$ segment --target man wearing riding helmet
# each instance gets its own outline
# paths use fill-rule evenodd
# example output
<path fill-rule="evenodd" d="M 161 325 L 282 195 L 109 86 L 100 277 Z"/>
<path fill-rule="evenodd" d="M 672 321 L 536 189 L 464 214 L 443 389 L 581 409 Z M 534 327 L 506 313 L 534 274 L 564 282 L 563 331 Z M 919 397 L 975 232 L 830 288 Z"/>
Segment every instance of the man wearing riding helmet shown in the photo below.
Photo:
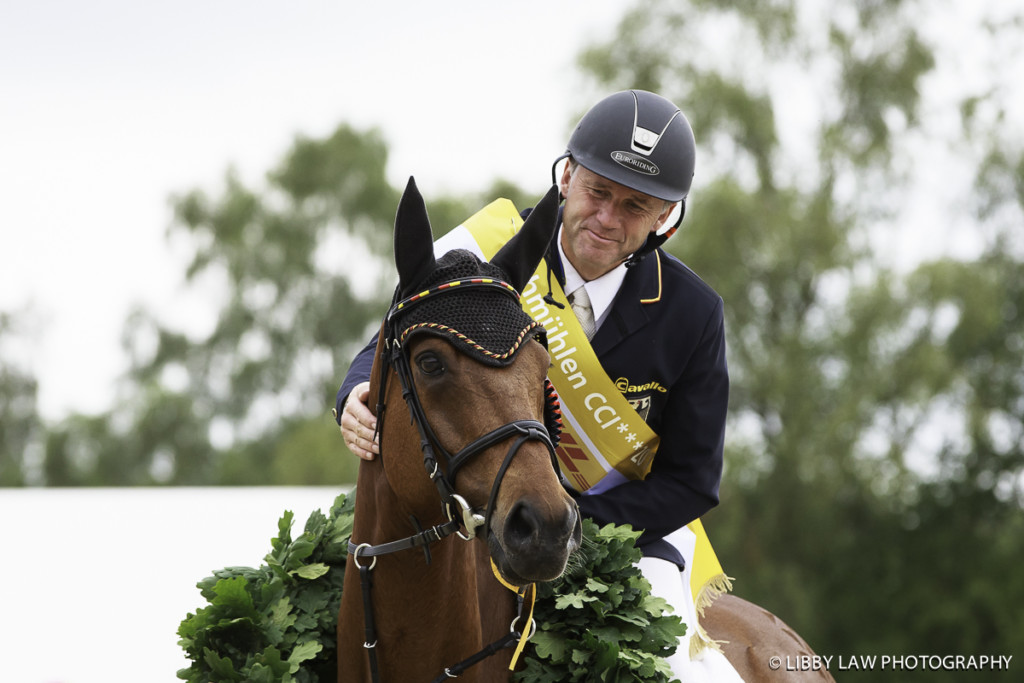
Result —
<path fill-rule="evenodd" d="M 579 122 L 560 161 L 567 159 L 558 181 L 565 202 L 561 212 L 561 225 L 546 257 L 547 302 L 558 307 L 551 295 L 551 276 L 568 298 L 602 369 L 636 414 L 661 440 L 645 474 L 634 478 L 610 467 L 577 498 L 582 514 L 600 523 L 630 524 L 643 532 L 638 542 L 645 555 L 639 566 L 656 594 L 665 597 L 692 627 L 670 664 L 683 681 L 736 676 L 720 654 L 712 651 L 701 663 L 690 662 L 688 640 L 696 630 L 692 598 L 679 573 L 693 553 L 693 535 L 686 536 L 684 527 L 718 504 L 728 392 L 722 300 L 717 293 L 681 262 L 659 248 L 681 222 L 695 167 L 695 142 L 688 120 L 672 102 L 654 93 L 633 90 L 613 94 L 596 103 Z M 375 419 L 365 404 L 375 341 L 356 357 L 338 394 L 339 423 L 347 446 L 359 456 L 371 460 L 378 449 L 373 440 Z M 466 247 L 484 258 L 479 239 L 462 225 L 436 242 L 436 252 Z M 555 358 L 554 330 L 549 327 L 549 350 Z M 565 404 L 568 389 L 554 380 Z M 581 313 L 576 309 L 581 300 L 590 310 Z M 582 427 L 596 436 L 601 427 Z"/>

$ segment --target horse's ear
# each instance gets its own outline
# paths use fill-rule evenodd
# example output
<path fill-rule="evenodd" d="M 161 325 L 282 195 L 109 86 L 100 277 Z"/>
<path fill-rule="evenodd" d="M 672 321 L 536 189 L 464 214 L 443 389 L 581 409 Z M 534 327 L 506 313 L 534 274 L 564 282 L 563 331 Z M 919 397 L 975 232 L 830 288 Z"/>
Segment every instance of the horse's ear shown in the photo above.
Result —
<path fill-rule="evenodd" d="M 521 292 L 535 272 L 548 247 L 557 224 L 559 197 L 557 185 L 553 185 L 529 215 L 521 229 L 511 238 L 491 260 L 491 263 L 501 268 L 508 276 L 513 287 Z"/>
<path fill-rule="evenodd" d="M 399 290 L 402 297 L 409 296 L 414 290 L 435 268 L 432 233 L 424 201 L 415 183 L 411 176 L 398 207 L 396 217 L 394 242 L 395 260 L 399 276 Z"/>

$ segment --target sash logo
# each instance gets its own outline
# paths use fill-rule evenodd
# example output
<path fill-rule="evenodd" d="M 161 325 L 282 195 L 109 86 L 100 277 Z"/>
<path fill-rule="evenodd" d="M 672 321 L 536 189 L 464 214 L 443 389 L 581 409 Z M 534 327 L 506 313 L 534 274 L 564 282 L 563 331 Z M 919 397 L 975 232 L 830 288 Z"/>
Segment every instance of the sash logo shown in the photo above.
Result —
<path fill-rule="evenodd" d="M 622 394 L 632 394 L 650 391 L 656 391 L 660 393 L 667 393 L 667 389 L 656 381 L 652 381 L 639 385 L 631 385 L 626 377 L 621 377 L 615 380 L 615 386 Z"/>
<path fill-rule="evenodd" d="M 659 174 L 660 170 L 658 166 L 652 162 L 640 156 L 630 152 L 620 151 L 613 151 L 610 155 L 613 161 L 624 167 L 644 174 L 653 176 Z"/>

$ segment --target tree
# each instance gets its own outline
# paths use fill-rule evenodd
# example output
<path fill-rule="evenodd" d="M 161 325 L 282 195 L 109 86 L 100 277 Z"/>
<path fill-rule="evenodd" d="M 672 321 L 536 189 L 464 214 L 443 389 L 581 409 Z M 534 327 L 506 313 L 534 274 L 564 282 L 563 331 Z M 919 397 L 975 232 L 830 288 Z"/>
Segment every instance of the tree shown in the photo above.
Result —
<path fill-rule="evenodd" d="M 329 458 L 316 452 L 328 443 L 302 434 L 327 433 L 336 378 L 366 338 L 390 293 L 379 266 L 381 253 L 390 248 L 390 227 L 398 195 L 385 179 L 386 146 L 378 131 L 359 131 L 343 125 L 323 139 L 298 138 L 279 166 L 267 174 L 266 187 L 249 188 L 229 169 L 220 197 L 195 188 L 171 199 L 175 219 L 168 235 L 192 248 L 184 280 L 202 295 L 215 317 L 210 329 L 182 329 L 162 321 L 158 312 L 136 311 L 127 322 L 123 340 L 132 368 L 122 384 L 121 399 L 110 413 L 93 419 L 75 416 L 51 430 L 46 450 L 47 468 L 69 470 L 75 483 L 271 483 L 276 461 L 291 459 L 307 470 L 301 480 L 335 481 L 351 477 L 353 466 L 336 452 Z M 337 452 L 344 448 L 339 437 L 330 444 Z"/>
<path fill-rule="evenodd" d="M 1024 161 L 1019 133 L 1010 126 L 1012 83 L 971 81 L 951 95 L 937 87 L 964 40 L 942 43 L 921 18 L 940 3 L 904 2 L 831 3 L 690 1 L 645 3 L 625 15 L 613 39 L 584 51 L 580 64 L 604 90 L 635 87 L 657 91 L 684 105 L 699 144 L 696 181 L 685 226 L 667 245 L 724 295 L 733 393 L 722 506 L 705 521 L 727 569 L 739 575 L 738 591 L 780 614 L 823 652 L 872 654 L 927 647 L 932 651 L 1008 651 L 1024 634 L 1024 618 L 997 597 L 1024 598 L 1024 584 L 1011 569 L 1022 518 L 1024 387 L 1021 310 Z M 909 266 L 885 251 L 893 226 L 914 218 L 906 201 L 924 175 L 918 160 L 944 157 L 953 167 L 978 169 L 974 191 L 937 197 L 948 220 L 977 225 L 987 240 L 974 259 L 941 258 L 907 273 Z M 1021 41 L 1020 19 L 981 21 L 972 34 L 998 56 Z M 967 548 L 975 562 L 965 562 L 958 548 Z"/>
<path fill-rule="evenodd" d="M 394 210 L 400 193 L 386 180 L 387 146 L 378 130 L 360 131 L 343 124 L 322 140 L 299 136 L 280 164 L 266 174 L 266 187 L 248 187 L 229 169 L 218 197 L 196 188 L 171 198 L 174 220 L 168 236 L 190 248 L 184 282 L 204 300 L 203 314 L 215 313 L 210 329 L 166 322 L 157 311 L 136 310 L 126 322 L 123 342 L 131 363 L 116 405 L 107 413 L 95 416 L 74 415 L 48 429 L 43 449 L 44 482 L 57 485 L 222 484 L 305 484 L 354 482 L 358 460 L 347 455 L 330 413 L 339 383 L 351 360 L 377 327 L 393 291 L 392 239 Z M 440 197 L 429 203 L 432 220 L 437 227 L 458 225 L 480 202 L 479 198 Z M 488 190 L 522 201 L 526 198 L 514 185 L 499 180 Z"/>
<path fill-rule="evenodd" d="M 26 460 L 26 454 L 40 428 L 36 405 L 37 382 L 31 375 L 6 358 L 7 354 L 0 355 L 0 487 L 24 485 L 29 464 Z M 20 319 L 16 316 L 8 313 L 0 313 L 0 351 L 4 351 L 5 341 L 18 336 Z"/>

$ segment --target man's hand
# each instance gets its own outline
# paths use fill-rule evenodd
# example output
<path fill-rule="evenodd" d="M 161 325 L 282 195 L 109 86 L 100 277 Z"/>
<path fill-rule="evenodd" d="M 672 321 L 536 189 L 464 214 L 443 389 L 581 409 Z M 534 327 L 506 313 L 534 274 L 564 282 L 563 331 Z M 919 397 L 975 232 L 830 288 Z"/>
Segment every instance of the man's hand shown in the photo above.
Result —
<path fill-rule="evenodd" d="M 343 438 L 349 449 L 359 457 L 365 460 L 373 460 L 376 454 L 379 454 L 379 445 L 375 437 L 376 419 L 368 407 L 367 403 L 369 396 L 369 382 L 363 382 L 354 387 L 345 403 L 340 424 Z"/>

